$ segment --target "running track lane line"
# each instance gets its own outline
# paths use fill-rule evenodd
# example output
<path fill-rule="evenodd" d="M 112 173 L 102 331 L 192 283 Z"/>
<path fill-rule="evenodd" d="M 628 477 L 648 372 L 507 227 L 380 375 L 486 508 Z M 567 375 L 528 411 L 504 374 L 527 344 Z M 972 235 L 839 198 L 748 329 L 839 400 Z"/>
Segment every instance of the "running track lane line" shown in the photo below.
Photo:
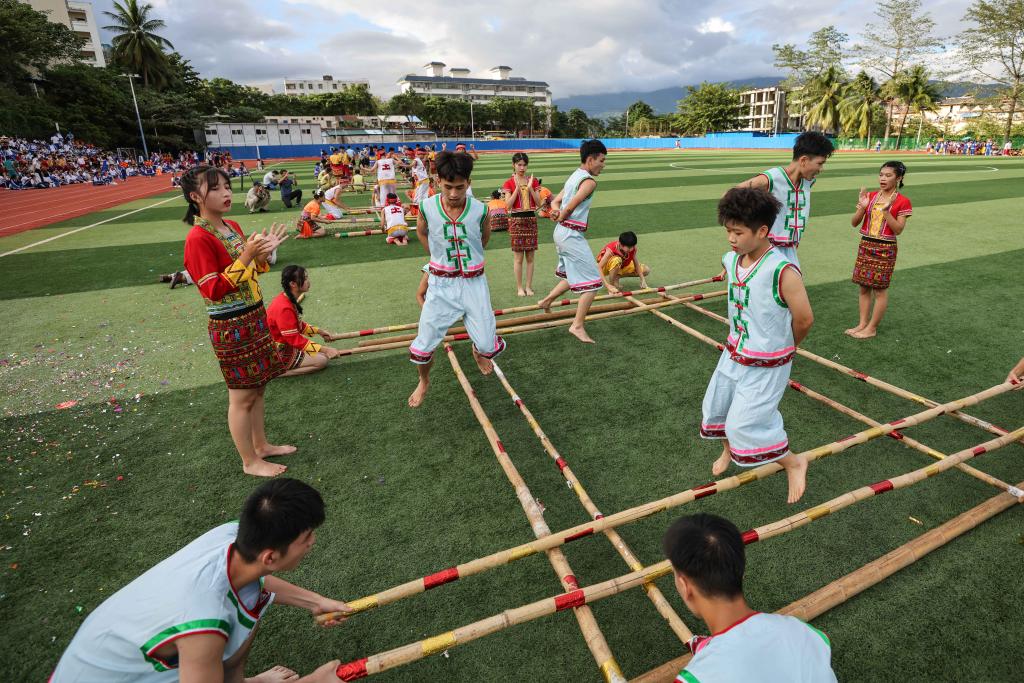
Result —
<path fill-rule="evenodd" d="M 94 227 L 120 219 L 148 209 L 153 208 L 174 200 L 180 199 L 180 195 L 175 195 L 150 205 L 133 210 L 92 224 L 74 229 L 39 241 L 0 254 L 0 258 L 15 254 L 20 252 L 88 229 Z"/>

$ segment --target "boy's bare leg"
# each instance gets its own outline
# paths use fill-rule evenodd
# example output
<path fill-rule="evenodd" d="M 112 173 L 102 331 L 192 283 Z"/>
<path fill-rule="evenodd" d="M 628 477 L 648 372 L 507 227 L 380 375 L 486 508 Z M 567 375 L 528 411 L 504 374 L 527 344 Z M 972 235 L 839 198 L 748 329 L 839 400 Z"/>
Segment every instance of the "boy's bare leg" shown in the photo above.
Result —
<path fill-rule="evenodd" d="M 416 365 L 419 379 L 417 386 L 408 399 L 408 406 L 415 409 L 421 405 L 428 391 L 430 383 L 429 373 L 433 364 L 433 359 L 429 363 Z"/>
<path fill-rule="evenodd" d="M 257 397 L 252 410 L 252 443 L 257 456 L 261 458 L 286 455 L 296 452 L 297 448 L 291 445 L 273 445 L 268 442 L 265 432 L 265 407 L 264 396 L 265 386 L 257 389 Z"/>
<path fill-rule="evenodd" d="M 493 362 L 479 353 L 475 347 L 472 347 L 472 352 L 475 360 L 482 374 L 487 375 L 493 373 Z"/>
<path fill-rule="evenodd" d="M 584 326 L 585 319 L 589 311 L 591 305 L 596 295 L 596 291 L 592 291 L 584 293 L 580 296 L 575 317 L 573 322 L 568 329 L 568 332 L 584 343 L 596 343 L 587 333 Z"/>
<path fill-rule="evenodd" d="M 547 313 L 549 313 L 552 303 L 565 292 L 569 290 L 569 283 L 565 280 L 560 280 L 547 296 L 538 302 L 538 306 Z"/>
<path fill-rule="evenodd" d="M 808 464 L 806 457 L 800 454 L 789 451 L 783 458 L 778 461 L 783 467 L 787 475 L 788 483 L 788 493 L 787 502 L 790 504 L 797 502 L 802 496 L 806 487 L 806 475 Z"/>
<path fill-rule="evenodd" d="M 728 440 L 723 440 L 723 450 L 720 456 L 713 464 L 712 471 L 714 476 L 719 476 L 727 470 L 731 462 L 731 454 Z"/>

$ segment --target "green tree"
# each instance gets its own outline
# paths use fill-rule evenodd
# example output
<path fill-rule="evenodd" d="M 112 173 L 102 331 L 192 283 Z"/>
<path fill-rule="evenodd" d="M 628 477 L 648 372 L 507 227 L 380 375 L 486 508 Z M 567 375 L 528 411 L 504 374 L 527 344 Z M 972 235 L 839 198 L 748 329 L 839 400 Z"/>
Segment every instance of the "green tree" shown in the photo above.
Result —
<path fill-rule="evenodd" d="M 846 44 L 849 38 L 847 34 L 837 30 L 834 26 L 830 25 L 818 30 L 809 37 L 807 50 L 800 50 L 795 44 L 771 45 L 775 56 L 774 67 L 789 71 L 788 84 L 792 86 L 802 85 L 831 67 L 840 67 L 847 53 Z"/>
<path fill-rule="evenodd" d="M 841 106 L 847 86 L 845 75 L 839 66 L 831 66 L 808 82 L 801 96 L 801 100 L 807 108 L 805 119 L 805 126 L 819 128 L 824 132 L 838 132 L 841 126 Z"/>
<path fill-rule="evenodd" d="M 68 26 L 48 21 L 45 13 L 37 11 L 27 4 L 18 0 L 0 0 L 0 43 L 3 47 L 5 67 L 0 70 L 0 83 L 17 92 L 24 94 L 31 94 L 30 78 L 42 74 L 52 63 L 79 62 L 81 48 L 84 43 Z"/>
<path fill-rule="evenodd" d="M 921 0 L 879 0 L 874 13 L 878 21 L 866 23 L 861 36 L 864 42 L 855 46 L 854 55 L 861 67 L 880 76 L 885 81 L 893 81 L 911 64 L 944 48 L 942 40 L 934 35 L 935 23 L 928 12 L 922 11 Z M 893 110 L 896 100 L 892 88 L 883 88 L 883 95 L 888 109 L 884 137 L 889 138 Z"/>
<path fill-rule="evenodd" d="M 114 63 L 142 76 L 144 86 L 162 87 L 168 82 L 170 69 L 166 55 L 163 51 L 164 47 L 175 49 L 171 43 L 156 32 L 166 26 L 165 22 L 150 16 L 153 7 L 149 4 L 139 5 L 137 0 L 124 0 L 123 4 L 114 0 L 114 12 L 103 11 L 115 23 L 102 27 L 117 34 L 112 38 L 113 58 Z"/>
<path fill-rule="evenodd" d="M 839 106 L 841 121 L 843 129 L 859 137 L 867 139 L 867 146 L 870 146 L 871 129 L 875 112 L 878 104 L 881 100 L 877 83 L 866 72 L 862 71 L 847 85 Z"/>
<path fill-rule="evenodd" d="M 930 82 L 927 69 L 921 65 L 916 65 L 903 72 L 893 83 L 893 92 L 896 98 L 903 106 L 903 112 L 898 131 L 896 147 L 898 149 L 903 136 L 906 120 L 911 111 L 916 111 L 923 119 L 924 111 L 933 111 L 937 100 L 942 96 L 939 88 Z"/>
<path fill-rule="evenodd" d="M 698 87 L 687 86 L 688 95 L 677 103 L 679 112 L 677 118 L 679 128 L 686 134 L 701 135 L 709 132 L 735 130 L 740 126 L 740 100 L 738 91 L 730 88 L 726 84 L 702 82 Z"/>
<path fill-rule="evenodd" d="M 56 66 L 47 73 L 46 98 L 57 112 L 57 119 L 64 130 L 71 129 L 79 140 L 87 141 L 100 147 L 111 148 L 129 143 L 133 146 L 140 146 L 135 118 L 134 108 L 126 79 L 114 68 L 98 68 L 82 64 Z"/>
<path fill-rule="evenodd" d="M 1024 0 L 975 0 L 962 19 L 973 24 L 965 27 L 957 42 L 967 66 L 990 82 L 998 83 L 997 104 L 1006 114 L 1005 128 L 1002 132 L 1004 143 L 1011 135 L 1015 113 L 1021 108 L 1021 101 L 1024 97 Z"/>

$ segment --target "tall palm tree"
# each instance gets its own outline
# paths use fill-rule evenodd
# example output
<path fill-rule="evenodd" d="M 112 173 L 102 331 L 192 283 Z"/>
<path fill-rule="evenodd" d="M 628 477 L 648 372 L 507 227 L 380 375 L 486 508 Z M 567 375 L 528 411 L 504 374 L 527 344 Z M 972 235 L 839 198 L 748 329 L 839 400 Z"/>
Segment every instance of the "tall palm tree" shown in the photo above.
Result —
<path fill-rule="evenodd" d="M 844 96 L 840 104 L 840 111 L 843 128 L 847 130 L 856 132 L 859 137 L 867 139 L 866 147 L 870 148 L 870 139 L 871 125 L 873 121 L 874 108 L 881 100 L 877 83 L 866 72 L 862 71 L 850 82 L 844 92 Z"/>
<path fill-rule="evenodd" d="M 912 109 L 918 111 L 923 120 L 923 112 L 934 109 L 936 101 L 941 98 L 941 91 L 936 85 L 930 82 L 927 69 L 922 65 L 915 65 L 900 75 L 894 82 L 893 91 L 904 107 L 897 137 L 896 149 L 898 149 L 904 132 L 905 122 Z"/>
<path fill-rule="evenodd" d="M 801 99 L 805 104 L 810 104 L 810 108 L 807 112 L 805 121 L 807 126 L 820 128 L 824 132 L 832 131 L 838 132 L 840 125 L 840 106 L 847 83 L 845 74 L 841 68 L 836 66 L 831 66 L 810 80 Z"/>
<path fill-rule="evenodd" d="M 114 23 L 103 28 L 115 33 L 112 43 L 114 62 L 142 76 L 144 85 L 161 86 L 167 82 L 168 63 L 162 48 L 175 49 L 170 42 L 155 32 L 167 26 L 164 21 L 150 17 L 150 13 L 153 8 L 150 4 L 139 5 L 137 0 L 124 0 L 124 2 L 114 2 L 114 12 L 103 11 Z"/>

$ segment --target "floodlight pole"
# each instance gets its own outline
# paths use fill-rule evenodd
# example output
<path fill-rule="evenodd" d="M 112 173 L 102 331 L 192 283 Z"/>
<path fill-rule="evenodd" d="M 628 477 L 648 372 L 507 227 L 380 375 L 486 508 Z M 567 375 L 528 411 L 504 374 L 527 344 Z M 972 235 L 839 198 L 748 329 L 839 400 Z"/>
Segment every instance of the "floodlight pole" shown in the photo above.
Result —
<path fill-rule="evenodd" d="M 140 77 L 136 74 L 121 74 L 129 80 L 130 87 L 138 125 L 139 127 L 140 136 L 145 158 L 149 158 L 147 145 L 142 124 L 136 97 L 133 85 L 133 78 Z"/>

